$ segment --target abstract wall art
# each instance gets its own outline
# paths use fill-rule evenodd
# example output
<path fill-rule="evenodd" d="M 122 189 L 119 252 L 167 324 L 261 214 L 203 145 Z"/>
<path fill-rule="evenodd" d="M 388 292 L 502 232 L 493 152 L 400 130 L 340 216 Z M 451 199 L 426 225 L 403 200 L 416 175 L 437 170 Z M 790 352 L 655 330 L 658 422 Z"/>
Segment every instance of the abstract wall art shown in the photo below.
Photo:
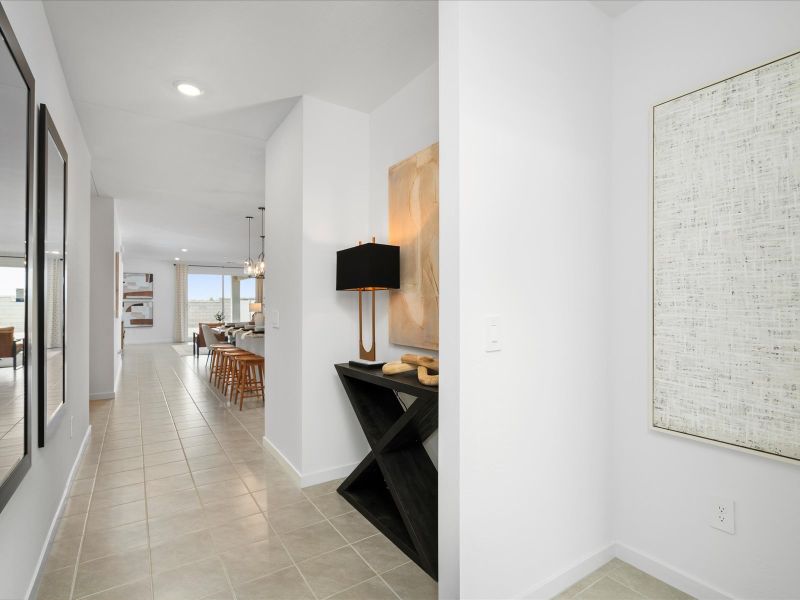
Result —
<path fill-rule="evenodd" d="M 125 328 L 144 327 L 153 327 L 153 300 L 123 300 L 123 315 L 122 320 Z"/>
<path fill-rule="evenodd" d="M 123 300 L 153 298 L 153 274 L 149 273 L 124 273 L 123 278 Z"/>
<path fill-rule="evenodd" d="M 439 184 L 438 177 L 439 145 L 435 144 L 390 167 L 389 172 L 389 244 L 400 246 L 400 290 L 390 292 L 389 338 L 391 343 L 401 345 L 434 350 L 439 350 L 439 264 L 438 258 L 439 240 Z"/>
<path fill-rule="evenodd" d="M 653 110 L 652 301 L 652 427 L 787 459 L 800 460 L 800 52 L 655 106 Z"/>

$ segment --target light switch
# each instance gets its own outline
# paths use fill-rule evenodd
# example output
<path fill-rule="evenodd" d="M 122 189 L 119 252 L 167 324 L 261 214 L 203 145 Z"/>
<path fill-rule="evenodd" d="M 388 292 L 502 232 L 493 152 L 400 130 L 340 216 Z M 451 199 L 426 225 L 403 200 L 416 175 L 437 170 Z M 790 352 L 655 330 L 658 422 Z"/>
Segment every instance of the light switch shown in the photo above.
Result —
<path fill-rule="evenodd" d="M 485 348 L 486 352 L 495 352 L 501 350 L 500 335 L 501 335 L 500 326 L 500 320 L 498 315 L 486 315 L 486 334 Z"/>
<path fill-rule="evenodd" d="M 272 326 L 272 328 L 278 329 L 280 325 L 279 320 L 279 312 L 276 308 L 271 311 L 270 319 Z"/>

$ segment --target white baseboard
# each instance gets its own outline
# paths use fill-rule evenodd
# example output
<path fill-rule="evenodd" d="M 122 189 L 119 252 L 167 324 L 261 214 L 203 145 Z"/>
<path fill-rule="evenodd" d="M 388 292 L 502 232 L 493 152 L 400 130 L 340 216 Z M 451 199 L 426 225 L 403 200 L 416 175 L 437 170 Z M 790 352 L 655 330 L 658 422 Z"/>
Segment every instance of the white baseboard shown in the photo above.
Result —
<path fill-rule="evenodd" d="M 612 559 L 616 557 L 682 591 L 701 600 L 730 600 L 733 596 L 707 584 L 670 565 L 664 563 L 648 555 L 619 542 L 615 542 L 584 558 L 574 565 L 544 582 L 537 585 L 521 596 L 521 598 L 543 600 L 552 598 Z"/>
<path fill-rule="evenodd" d="M 528 599 L 546 600 L 552 598 L 612 559 L 614 555 L 614 545 L 610 544 L 585 557 L 572 566 L 542 583 L 536 585 L 520 597 Z"/>
<path fill-rule="evenodd" d="M 115 397 L 115 392 L 106 392 L 92 393 L 88 396 L 90 400 L 113 400 Z"/>
<path fill-rule="evenodd" d="M 343 465 L 310 473 L 304 474 L 299 471 L 285 455 L 264 436 L 263 439 L 263 446 L 281 465 L 297 486 L 302 488 L 330 481 L 344 477 L 348 475 L 357 467 L 358 463 Z"/>
<path fill-rule="evenodd" d="M 616 557 L 686 593 L 701 600 L 728 600 L 734 596 L 693 577 L 677 568 L 656 559 L 623 543 L 617 542 L 614 546 L 614 553 Z"/>
<path fill-rule="evenodd" d="M 42 569 L 52 544 L 57 528 L 59 521 L 69 497 L 68 494 L 83 457 L 91 436 L 92 428 L 91 423 L 87 429 L 76 457 L 69 474 L 66 483 L 60 502 L 51 522 L 45 542 L 42 549 L 31 581 L 25 596 L 26 600 L 33 598 L 38 587 L 42 574 Z"/>
<path fill-rule="evenodd" d="M 263 446 L 279 463 L 297 486 L 301 488 L 301 483 L 302 475 L 285 455 L 265 436 L 263 436 Z"/>

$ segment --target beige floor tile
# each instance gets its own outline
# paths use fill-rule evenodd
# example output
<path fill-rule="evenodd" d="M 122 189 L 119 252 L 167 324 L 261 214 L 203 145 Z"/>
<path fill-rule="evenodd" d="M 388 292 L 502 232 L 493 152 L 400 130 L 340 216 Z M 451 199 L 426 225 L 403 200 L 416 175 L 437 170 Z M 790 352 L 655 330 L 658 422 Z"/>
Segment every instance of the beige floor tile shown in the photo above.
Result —
<path fill-rule="evenodd" d="M 382 574 L 382 577 L 398 596 L 403 600 L 436 600 L 438 596 L 438 587 L 435 581 L 413 562 L 409 562 L 397 568 Z"/>
<path fill-rule="evenodd" d="M 217 443 L 217 440 L 215 436 L 211 434 L 206 435 L 200 435 L 192 437 L 187 437 L 181 438 L 181 443 L 184 448 L 211 444 L 213 443 Z"/>
<path fill-rule="evenodd" d="M 145 501 L 139 500 L 132 502 L 95 510 L 90 513 L 87 523 L 86 531 L 95 531 L 103 529 L 107 529 L 131 523 L 145 520 L 146 516 L 145 505 Z"/>
<path fill-rule="evenodd" d="M 144 455 L 144 467 L 151 467 L 163 464 L 184 460 L 184 455 L 182 449 L 174 449 L 172 450 Z"/>
<path fill-rule="evenodd" d="M 83 495 L 75 496 L 69 498 L 65 504 L 65 507 L 62 516 L 72 516 L 82 514 L 88 512 L 89 505 L 91 498 L 91 494 L 87 494 Z"/>
<path fill-rule="evenodd" d="M 397 597 L 385 583 L 380 579 L 376 577 L 348 589 L 338 593 L 331 597 L 331 600 L 397 600 Z"/>
<path fill-rule="evenodd" d="M 143 466 L 142 456 L 134 456 L 136 457 L 106 462 L 101 462 L 98 471 L 98 475 L 104 475 L 126 471 L 137 469 L 141 469 Z"/>
<path fill-rule="evenodd" d="M 256 503 L 248 493 L 243 495 L 204 504 L 206 519 L 210 527 L 221 525 L 227 522 L 231 521 L 251 515 L 260 514 L 260 509 Z"/>
<path fill-rule="evenodd" d="M 349 542 L 353 543 L 378 533 L 377 529 L 359 513 L 355 511 L 330 519 L 334 526 Z"/>
<path fill-rule="evenodd" d="M 145 467 L 145 480 L 149 481 L 189 473 L 188 465 L 184 459 L 181 460 L 149 467 Z"/>
<path fill-rule="evenodd" d="M 191 472 L 197 486 L 207 485 L 213 483 L 230 480 L 239 479 L 238 473 L 235 470 L 231 465 L 219 466 L 208 469 L 195 471 Z"/>
<path fill-rule="evenodd" d="M 144 469 L 137 469 L 106 475 L 98 475 L 95 481 L 95 491 L 101 491 L 118 487 L 144 482 Z"/>
<path fill-rule="evenodd" d="M 309 498 L 313 498 L 335 492 L 344 480 L 342 479 L 339 479 L 303 488 L 302 490 Z"/>
<path fill-rule="evenodd" d="M 642 600 L 645 596 L 606 576 L 603 577 L 576 595 L 574 598 L 582 600 Z"/>
<path fill-rule="evenodd" d="M 129 485 L 113 488 L 107 490 L 97 491 L 92 495 L 92 499 L 90 507 L 90 512 L 144 499 L 145 495 L 145 488 L 144 483 L 137 483 Z"/>
<path fill-rule="evenodd" d="M 327 494 L 314 497 L 310 499 L 316 507 L 324 515 L 329 518 L 341 515 L 352 511 L 355 509 L 337 492 Z"/>
<path fill-rule="evenodd" d="M 118 461 L 124 459 L 128 459 L 142 456 L 142 450 L 141 446 L 131 446 L 131 447 L 114 450 L 103 451 L 100 458 L 101 469 L 103 464 L 110 462 Z"/>
<path fill-rule="evenodd" d="M 70 490 L 69 496 L 72 497 L 79 495 L 91 494 L 95 481 L 92 477 L 88 479 L 78 479 L 74 481 Z"/>
<path fill-rule="evenodd" d="M 192 427 L 178 430 L 178 435 L 182 440 L 188 438 L 192 437 L 205 436 L 211 435 L 211 429 L 207 426 L 202 426 L 198 427 Z"/>
<path fill-rule="evenodd" d="M 238 600 L 314 600 L 314 596 L 298 571 L 294 566 L 239 586 L 235 587 Z"/>
<path fill-rule="evenodd" d="M 226 455 L 221 453 L 202 456 L 195 456 L 187 459 L 190 469 L 194 472 L 208 469 L 216 467 L 232 466 Z"/>
<path fill-rule="evenodd" d="M 353 544 L 354 548 L 371 567 L 378 573 L 383 573 L 399 566 L 411 560 L 386 537 L 382 533 Z"/>
<path fill-rule="evenodd" d="M 280 533 L 286 532 L 313 524 L 324 520 L 323 516 L 312 503 L 307 500 L 301 502 L 272 510 L 267 513 L 272 526 Z"/>
<path fill-rule="evenodd" d="M 281 534 L 282 541 L 294 560 L 300 562 L 347 545 L 347 541 L 326 521 Z"/>
<path fill-rule="evenodd" d="M 216 443 L 211 443 L 194 446 L 191 446 L 183 449 L 187 458 L 191 458 L 221 454 L 223 453 L 222 447 Z"/>
<path fill-rule="evenodd" d="M 145 456 L 154 454 L 158 454 L 169 451 L 180 450 L 182 446 L 178 440 L 169 440 L 160 442 L 147 443 L 143 445 L 143 451 Z"/>
<path fill-rule="evenodd" d="M 203 503 L 214 502 L 242 495 L 248 493 L 248 489 L 240 479 L 230 480 L 199 486 L 197 488 L 198 495 Z"/>
<path fill-rule="evenodd" d="M 238 547 L 221 555 L 222 560 L 234 587 L 276 571 L 292 566 L 292 561 L 281 542 L 276 536 L 272 538 L 244 546 Z"/>
<path fill-rule="evenodd" d="M 220 525 L 211 529 L 211 534 L 218 549 L 223 550 L 252 543 L 270 538 L 275 535 L 260 512 L 259 514 L 246 517 Z"/>
<path fill-rule="evenodd" d="M 66 567 L 61 569 L 44 574 L 41 579 L 36 596 L 37 600 L 64 600 L 69 598 L 74 574 L 74 567 Z"/>
<path fill-rule="evenodd" d="M 87 600 L 152 600 L 152 586 L 150 576 L 137 581 L 117 587 L 86 597 Z"/>
<path fill-rule="evenodd" d="M 150 540 L 150 544 L 153 545 L 167 541 L 176 537 L 204 529 L 208 529 L 204 513 L 201 509 L 190 509 L 190 510 L 160 518 L 148 520 Z"/>
<path fill-rule="evenodd" d="M 153 519 L 191 509 L 197 509 L 201 508 L 201 504 L 194 488 L 190 488 L 183 490 L 169 493 L 153 497 L 147 498 L 147 510 L 148 518 Z"/>
<path fill-rule="evenodd" d="M 371 578 L 375 575 L 372 569 L 349 547 L 344 547 L 300 563 L 297 565 L 303 575 L 317 597 L 324 598 Z"/>
<path fill-rule="evenodd" d="M 245 484 L 251 492 L 263 490 L 267 487 L 267 480 L 265 476 L 246 476 L 241 478 Z"/>
<path fill-rule="evenodd" d="M 84 562 L 142 547 L 148 543 L 146 522 L 142 521 L 110 529 L 88 532 L 84 537 L 80 560 Z"/>
<path fill-rule="evenodd" d="M 691 596 L 632 566 L 626 563 L 622 563 L 607 576 L 649 598 L 661 600 L 690 600 Z"/>
<path fill-rule="evenodd" d="M 604 573 L 600 570 L 604 567 L 601 568 L 591 573 L 578 581 L 557 595 L 554 600 L 565 600 L 574 598 L 577 594 L 596 582 L 604 576 Z"/>
<path fill-rule="evenodd" d="M 81 534 L 67 537 L 60 537 L 54 540 L 51 547 L 45 563 L 44 572 L 51 572 L 69 566 L 74 567 L 77 561 L 79 551 L 82 538 Z"/>
<path fill-rule="evenodd" d="M 74 537 L 83 533 L 87 515 L 85 514 L 81 514 L 62 518 L 61 518 L 58 526 L 57 535 L 59 537 Z"/>
<path fill-rule="evenodd" d="M 217 553 L 210 534 L 206 529 L 192 533 L 171 539 L 151 547 L 151 560 L 153 573 L 165 571 L 206 558 Z"/>
<path fill-rule="evenodd" d="M 148 481 L 145 486 L 145 493 L 148 499 L 157 496 L 182 490 L 190 489 L 194 488 L 194 481 L 189 473 Z"/>
<path fill-rule="evenodd" d="M 154 600 L 190 600 L 196 598 L 202 598 L 211 594 L 230 589 L 220 558 L 213 557 L 161 573 L 154 574 Z"/>
<path fill-rule="evenodd" d="M 79 598 L 140 579 L 149 573 L 148 549 L 137 549 L 79 564 L 75 585 L 75 597 Z"/>

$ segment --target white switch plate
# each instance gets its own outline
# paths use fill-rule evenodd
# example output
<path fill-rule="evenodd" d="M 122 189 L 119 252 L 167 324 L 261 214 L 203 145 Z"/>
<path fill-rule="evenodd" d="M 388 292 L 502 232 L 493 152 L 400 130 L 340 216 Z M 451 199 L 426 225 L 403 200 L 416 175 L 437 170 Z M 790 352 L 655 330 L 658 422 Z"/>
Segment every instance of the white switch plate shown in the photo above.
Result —
<path fill-rule="evenodd" d="M 486 323 L 485 332 L 485 352 L 495 352 L 501 350 L 500 335 L 501 337 L 500 324 L 500 319 L 498 315 L 487 315 L 485 319 Z"/>
<path fill-rule="evenodd" d="M 733 500 L 716 497 L 711 497 L 710 526 L 730 534 L 735 534 L 735 509 Z"/>
<path fill-rule="evenodd" d="M 278 329 L 280 325 L 279 320 L 279 312 L 277 309 L 273 309 L 271 312 L 270 318 L 271 324 L 273 328 Z"/>

